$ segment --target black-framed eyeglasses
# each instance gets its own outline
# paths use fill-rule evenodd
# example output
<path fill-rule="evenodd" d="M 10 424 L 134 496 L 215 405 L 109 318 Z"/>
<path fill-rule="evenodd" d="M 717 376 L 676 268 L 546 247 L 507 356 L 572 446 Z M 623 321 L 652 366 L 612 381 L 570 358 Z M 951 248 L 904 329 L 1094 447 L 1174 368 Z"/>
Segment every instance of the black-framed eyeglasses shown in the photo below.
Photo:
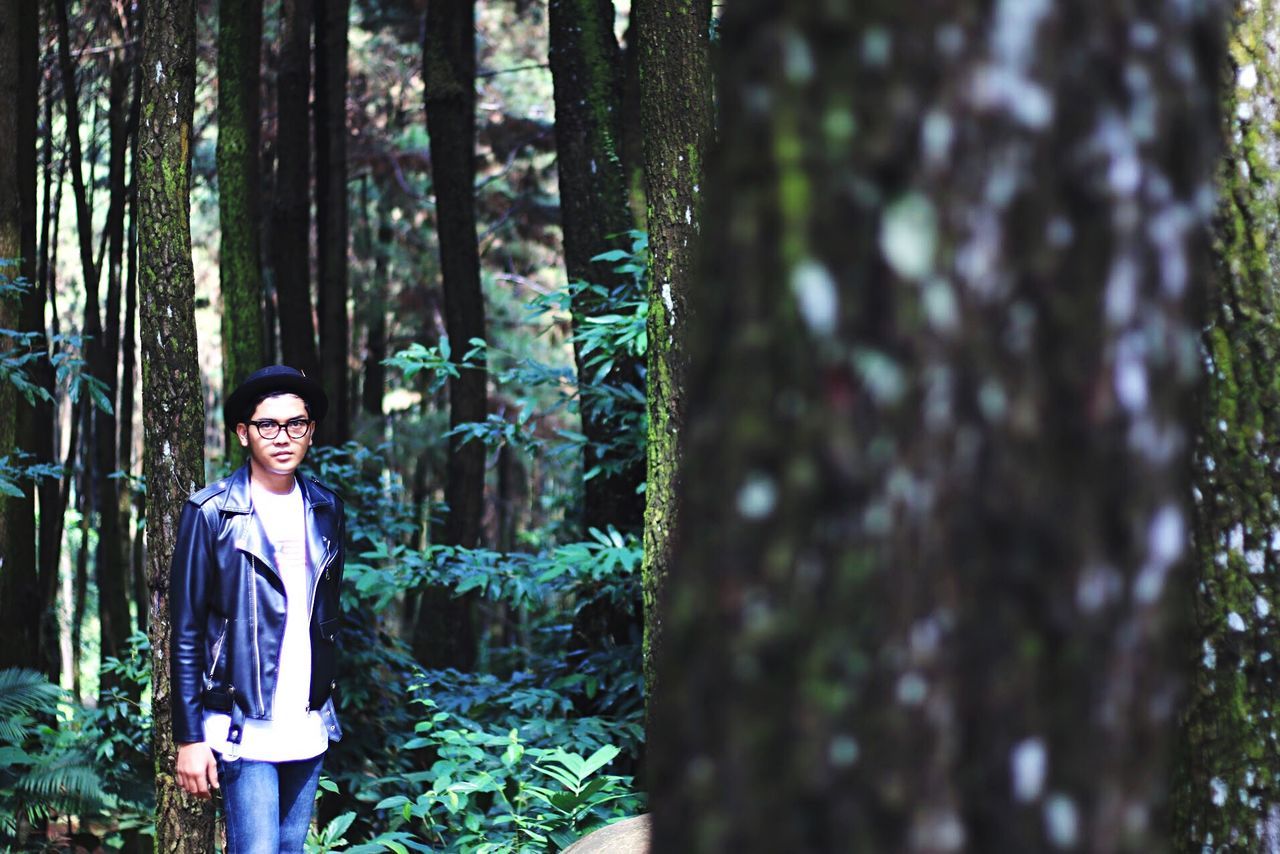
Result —
<path fill-rule="evenodd" d="M 280 429 L 284 429 L 289 437 L 295 440 L 305 438 L 313 422 L 309 419 L 301 418 L 296 418 L 283 423 L 268 419 L 259 420 L 250 422 L 256 429 L 260 437 L 265 440 L 273 440 L 279 435 Z"/>

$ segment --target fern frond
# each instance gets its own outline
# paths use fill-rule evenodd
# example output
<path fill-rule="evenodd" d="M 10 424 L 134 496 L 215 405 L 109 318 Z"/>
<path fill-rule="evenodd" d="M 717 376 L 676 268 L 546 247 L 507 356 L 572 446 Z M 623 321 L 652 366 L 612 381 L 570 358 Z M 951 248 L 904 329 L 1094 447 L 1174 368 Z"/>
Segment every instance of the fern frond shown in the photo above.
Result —
<path fill-rule="evenodd" d="M 61 696 L 61 689 L 49 682 L 45 676 L 37 671 L 25 668 L 0 668 L 0 719 L 7 719 L 41 709 L 52 709 Z"/>
<path fill-rule="evenodd" d="M 15 779 L 14 788 L 33 802 L 43 805 L 51 805 L 65 811 L 73 811 L 87 805 L 100 804 L 107 797 L 97 773 L 86 756 L 74 753 L 67 753 L 37 765 Z"/>

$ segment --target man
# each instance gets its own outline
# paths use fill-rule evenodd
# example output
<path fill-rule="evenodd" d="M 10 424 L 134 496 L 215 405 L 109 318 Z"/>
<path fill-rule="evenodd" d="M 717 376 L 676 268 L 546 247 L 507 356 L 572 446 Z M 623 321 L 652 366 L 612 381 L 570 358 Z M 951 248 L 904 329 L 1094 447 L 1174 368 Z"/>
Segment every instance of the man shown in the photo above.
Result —
<path fill-rule="evenodd" d="M 339 619 L 339 589 L 344 569 L 344 511 L 341 499 L 317 481 L 296 474 L 312 443 L 316 422 L 324 416 L 328 400 L 319 385 L 296 369 L 277 365 L 256 371 L 227 397 L 224 412 L 249 460 L 233 474 L 193 494 L 183 508 L 171 571 L 173 721 L 179 785 L 203 799 L 221 787 L 226 817 L 228 854 L 302 853 L 327 742 L 342 738 L 333 707 L 335 660 L 334 638 Z"/>

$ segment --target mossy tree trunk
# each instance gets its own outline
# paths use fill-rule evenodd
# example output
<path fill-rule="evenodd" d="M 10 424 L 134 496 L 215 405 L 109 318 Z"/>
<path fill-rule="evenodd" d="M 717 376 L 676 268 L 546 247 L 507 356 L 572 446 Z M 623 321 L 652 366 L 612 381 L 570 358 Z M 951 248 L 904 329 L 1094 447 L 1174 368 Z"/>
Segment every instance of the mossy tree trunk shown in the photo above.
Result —
<path fill-rule="evenodd" d="M 317 0 L 315 7 L 315 73 L 316 210 L 318 249 L 318 303 L 321 370 L 331 403 L 330 413 L 319 432 L 320 441 L 338 445 L 350 439 L 350 395 L 349 390 L 350 324 L 347 311 L 348 291 L 348 246 L 349 240 L 346 147 L 347 126 L 346 111 L 349 0 Z"/>
<path fill-rule="evenodd" d="M 648 436 L 643 578 L 645 605 L 645 681 L 649 697 L 655 688 L 654 654 L 660 642 L 659 600 L 666 580 L 679 512 L 677 500 L 680 466 L 679 442 L 684 422 L 686 355 L 683 337 L 688 308 L 686 296 L 693 282 L 701 223 L 701 190 L 706 151 L 714 133 L 709 41 L 711 0 L 641 0 L 635 5 L 640 103 L 650 257 L 647 366 Z"/>
<path fill-rule="evenodd" d="M 609 250 L 630 248 L 627 232 L 633 225 L 629 204 L 627 176 L 621 159 L 622 133 L 623 62 L 614 33 L 615 10 L 612 0 L 549 0 L 550 64 L 554 86 L 556 148 L 566 271 L 570 282 L 590 282 L 620 296 L 637 296 L 628 277 L 616 272 L 610 262 L 594 262 L 590 259 Z M 584 459 L 585 472 L 600 471 L 584 481 L 584 526 L 589 527 L 613 526 L 638 532 L 643 524 L 644 496 L 637 491 L 645 476 L 644 459 L 628 458 L 618 444 L 619 410 L 631 405 L 622 390 L 627 386 L 643 389 L 639 360 L 619 356 L 604 381 L 605 391 L 585 391 L 593 371 L 585 365 L 580 348 L 575 347 L 579 381 L 582 430 L 588 441 Z M 582 291 L 573 304 L 575 329 L 587 317 L 609 310 L 608 301 L 590 291 Z"/>
<path fill-rule="evenodd" d="M 1280 510 L 1276 464 L 1280 461 L 1280 390 L 1273 368 L 1280 355 L 1280 321 L 1277 317 L 1277 275 L 1280 271 L 1280 214 L 1274 201 L 1280 188 L 1280 137 L 1273 120 L 1280 98 L 1276 48 L 1280 35 L 1280 3 L 1265 1 L 1238 5 L 1230 39 L 1230 59 L 1224 101 L 1224 156 L 1218 172 L 1220 195 L 1203 351 L 1208 369 L 1196 446 L 1195 489 L 1195 558 L 1198 571 L 1192 640 L 1186 649 L 1192 676 L 1176 780 L 1174 810 L 1176 850 L 1190 852 L 1208 850 L 1269 851 L 1280 847 L 1280 745 L 1270 719 L 1280 711 L 1280 662 L 1275 661 L 1280 601 Z"/>
<path fill-rule="evenodd" d="M 5 263 L 0 273 L 8 278 L 25 278 L 30 289 L 20 297 L 0 301 L 0 327 L 38 335 L 32 347 L 45 348 L 44 293 L 36 281 L 36 117 L 39 85 L 37 60 L 38 12 L 31 4 L 9 0 L 0 15 L 0 98 L 13 107 L 0 121 L 0 149 L 11 153 L 0 166 L 0 259 L 19 263 Z M 12 627 L 13 636 L 0 653 L 0 666 L 34 666 L 46 672 L 53 671 L 42 647 L 41 620 L 53 602 L 45 600 L 39 580 L 36 525 L 36 485 L 22 482 L 23 497 L 0 497 L 0 614 L 0 623 Z M 18 450 L 32 455 L 28 462 L 52 462 L 52 406 L 46 402 L 29 403 L 7 382 L 0 390 L 0 457 Z M 51 386 L 52 369 L 46 360 L 31 366 L 32 378 L 43 387 Z M 11 338 L 0 341 L 0 351 L 14 344 Z"/>
<path fill-rule="evenodd" d="M 486 337 L 475 219 L 475 0 L 439 0 L 428 5 L 423 60 L 432 178 L 435 193 L 446 328 L 454 361 L 459 363 L 471 347 L 470 339 Z M 471 667 L 475 656 L 474 595 L 453 598 L 450 591 L 432 588 L 423 593 L 413 644 L 419 660 L 430 666 Z M 477 441 L 465 442 L 456 434 L 449 439 L 445 497 L 447 509 L 440 542 L 472 548 L 481 544 L 484 492 L 484 445 Z M 450 427 L 469 422 L 484 422 L 487 410 L 487 361 L 481 358 L 449 380 Z"/>
<path fill-rule="evenodd" d="M 196 62 L 195 0 L 157 0 L 146 6 L 142 45 L 144 69 L 138 169 L 141 336 L 143 344 L 144 470 L 147 482 L 147 549 L 152 659 L 153 754 L 156 762 L 156 850 L 205 854 L 213 849 L 213 807 L 186 795 L 177 785 L 173 773 L 175 754 L 172 732 L 169 656 L 171 626 L 168 583 L 180 509 L 189 494 L 203 483 L 203 440 L 204 410 L 200 387 L 194 312 L 194 285 L 190 233 L 190 160 Z"/>
<path fill-rule="evenodd" d="M 1169 767 L 1180 682 L 1176 637 L 1187 592 L 1192 396 L 1201 368 L 1197 347 L 1217 141 L 1217 92 L 1224 24 L 1220 4 L 1086 3 L 791 4 L 739 0 L 726 8 L 719 94 L 721 148 L 709 159 L 704 274 L 691 296 L 682 524 L 668 585 L 651 757 L 655 852 L 1167 851 Z"/>
<path fill-rule="evenodd" d="M 224 400 L 245 377 L 265 364 L 261 253 L 260 102 L 260 64 L 263 8 L 261 0 L 220 0 L 218 7 L 218 117 L 217 160 L 220 224 L 219 272 L 221 293 L 222 375 Z M 239 456 L 233 424 L 226 424 L 224 431 L 227 458 Z"/>
<path fill-rule="evenodd" d="M 276 161 L 272 226 L 270 237 L 271 268 L 276 293 L 282 362 L 303 371 L 309 376 L 320 378 L 310 277 L 310 173 L 311 157 L 309 112 L 311 55 L 310 42 L 313 0 L 282 0 L 280 7 L 280 56 L 277 80 L 277 110 Z"/>

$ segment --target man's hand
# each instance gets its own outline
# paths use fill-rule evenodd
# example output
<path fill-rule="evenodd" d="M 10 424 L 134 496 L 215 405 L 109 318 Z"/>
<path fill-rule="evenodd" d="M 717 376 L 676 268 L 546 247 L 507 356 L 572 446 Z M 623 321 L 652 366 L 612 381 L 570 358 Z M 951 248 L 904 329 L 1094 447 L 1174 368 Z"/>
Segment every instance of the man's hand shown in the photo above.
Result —
<path fill-rule="evenodd" d="M 210 747 L 204 741 L 178 745 L 175 771 L 179 785 L 187 792 L 201 799 L 208 799 L 211 795 L 211 791 L 219 788 L 217 764 Z"/>

